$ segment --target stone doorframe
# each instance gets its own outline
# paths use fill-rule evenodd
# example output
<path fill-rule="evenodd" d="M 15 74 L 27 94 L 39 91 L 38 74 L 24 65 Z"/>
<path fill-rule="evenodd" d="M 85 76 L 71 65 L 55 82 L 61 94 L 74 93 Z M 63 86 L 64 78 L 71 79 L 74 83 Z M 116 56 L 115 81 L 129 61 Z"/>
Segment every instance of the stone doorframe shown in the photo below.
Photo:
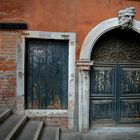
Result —
<path fill-rule="evenodd" d="M 118 28 L 120 27 L 117 16 L 116 18 L 112 18 L 104 21 L 99 24 L 90 31 L 86 37 L 84 41 L 81 49 L 79 61 L 77 61 L 78 70 L 79 74 L 79 95 L 78 99 L 79 103 L 78 109 L 79 107 L 78 114 L 79 118 L 78 116 L 79 121 L 78 126 L 80 132 L 87 132 L 89 129 L 89 112 L 90 94 L 90 68 L 93 64 L 94 66 L 94 62 L 90 60 L 92 50 L 97 40 L 105 33 L 116 28 Z M 140 22 L 135 20 L 133 22 L 132 30 L 136 31 L 136 32 L 140 33 Z"/>
<path fill-rule="evenodd" d="M 22 114 L 24 113 L 25 114 L 30 117 L 64 117 L 68 118 L 68 128 L 70 129 L 74 129 L 75 125 L 74 122 L 75 102 L 75 59 L 76 39 L 76 35 L 75 33 L 65 32 L 52 32 L 32 31 L 26 31 L 22 33 L 22 34 L 19 38 L 17 45 L 17 113 Z M 64 40 L 68 40 L 69 42 L 68 46 L 69 50 L 68 57 L 68 109 L 26 109 L 25 106 L 25 86 L 24 82 L 25 78 L 25 51 L 26 43 L 25 45 L 26 38 L 43 39 L 47 39 Z"/>

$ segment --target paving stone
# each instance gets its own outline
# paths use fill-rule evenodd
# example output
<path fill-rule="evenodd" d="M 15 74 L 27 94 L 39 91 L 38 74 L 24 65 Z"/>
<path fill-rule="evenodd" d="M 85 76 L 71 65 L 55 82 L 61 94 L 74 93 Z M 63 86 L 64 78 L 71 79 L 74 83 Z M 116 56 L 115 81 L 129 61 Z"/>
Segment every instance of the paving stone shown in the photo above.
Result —
<path fill-rule="evenodd" d="M 82 134 L 75 134 L 72 136 L 70 136 L 69 140 L 84 140 Z"/>
<path fill-rule="evenodd" d="M 43 131 L 42 132 L 42 136 L 41 134 L 40 140 L 55 140 L 56 134 L 56 128 L 54 127 L 44 127 Z"/>
<path fill-rule="evenodd" d="M 87 135 L 85 138 L 85 140 L 105 140 L 105 136 L 103 135 Z"/>
<path fill-rule="evenodd" d="M 77 132 L 73 133 L 70 133 L 66 132 L 68 133 L 63 132 L 63 134 L 60 134 L 64 136 L 59 140 L 140 140 L 140 133 L 131 133 L 121 132 L 117 133 L 119 132 L 115 133 L 114 132 L 112 133 L 104 133 L 106 132 L 102 133 L 97 133 L 99 134 L 95 133 L 90 133 L 92 132 L 88 133 L 82 133 L 80 134 L 79 132 L 75 133 Z"/>

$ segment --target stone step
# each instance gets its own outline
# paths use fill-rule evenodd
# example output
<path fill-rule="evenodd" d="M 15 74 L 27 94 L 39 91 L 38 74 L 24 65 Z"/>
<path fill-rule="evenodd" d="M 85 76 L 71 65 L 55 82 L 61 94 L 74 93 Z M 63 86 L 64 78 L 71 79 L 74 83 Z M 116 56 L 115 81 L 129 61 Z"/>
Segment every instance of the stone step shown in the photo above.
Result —
<path fill-rule="evenodd" d="M 14 140 L 17 135 L 23 127 L 27 121 L 27 116 L 23 116 L 15 126 L 10 132 L 5 139 L 6 140 Z"/>
<path fill-rule="evenodd" d="M 15 127 L 18 123 L 23 117 L 23 115 L 19 115 L 13 114 L 4 121 L 0 124 L 0 140 L 4 140 L 9 138 L 6 137 L 11 136 L 10 133 L 11 135 L 11 131 L 12 133 Z"/>
<path fill-rule="evenodd" d="M 43 123 L 39 121 L 35 121 L 29 120 L 31 121 L 28 121 L 24 127 L 20 132 L 15 139 L 16 140 L 37 140 L 39 137 L 41 130 L 40 131 L 41 127 L 42 129 Z"/>
<path fill-rule="evenodd" d="M 93 135 L 91 134 L 87 135 L 84 140 L 140 140 L 140 134 L 138 133 L 127 133 L 123 132 L 121 133 L 109 133 L 111 134 L 107 133 L 102 133 Z"/>
<path fill-rule="evenodd" d="M 0 108 L 0 115 L 7 109 Z"/>
<path fill-rule="evenodd" d="M 35 135 L 33 139 L 34 140 L 39 140 L 40 136 L 41 136 L 41 132 L 42 132 L 44 126 L 44 122 L 40 122 L 39 126 L 38 127 Z"/>
<path fill-rule="evenodd" d="M 105 133 L 107 132 L 100 133 L 96 133 L 92 132 L 94 133 L 90 132 L 86 133 L 72 132 L 74 133 L 68 132 L 62 132 L 61 135 L 60 140 L 140 140 L 140 133 L 138 132 L 117 132 L 113 133 L 115 132 Z"/>
<path fill-rule="evenodd" d="M 0 123 L 1 123 L 5 120 L 12 114 L 12 110 L 10 109 L 0 109 Z"/>
<path fill-rule="evenodd" d="M 44 127 L 44 128 L 41 135 L 40 140 L 59 140 L 59 133 L 60 131 L 58 127 Z"/>

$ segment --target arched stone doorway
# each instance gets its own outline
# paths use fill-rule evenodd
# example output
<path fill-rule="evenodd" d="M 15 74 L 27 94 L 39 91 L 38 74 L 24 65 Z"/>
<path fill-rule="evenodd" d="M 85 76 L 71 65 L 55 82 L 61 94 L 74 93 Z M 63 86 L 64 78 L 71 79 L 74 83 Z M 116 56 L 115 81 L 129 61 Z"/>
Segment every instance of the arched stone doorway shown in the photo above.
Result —
<path fill-rule="evenodd" d="M 91 54 L 91 60 L 94 61 L 94 65 L 91 67 L 90 78 L 90 124 L 97 125 L 105 124 L 104 126 L 112 125 L 127 124 L 132 123 L 136 123 L 140 122 L 140 34 L 139 34 L 132 30 L 127 30 L 115 29 L 108 32 L 101 36 L 95 44 Z"/>
<path fill-rule="evenodd" d="M 92 87 L 91 89 L 92 83 L 93 82 L 91 77 L 94 76 L 91 72 L 95 70 L 94 67 L 97 70 L 101 70 L 100 69 L 101 64 L 97 64 L 96 61 L 98 62 L 100 56 L 96 58 L 95 56 L 96 60 L 95 62 L 94 56 L 94 52 L 98 52 L 96 49 L 97 40 L 100 40 L 105 33 L 109 33 L 109 31 L 116 31 L 119 27 L 118 18 L 112 18 L 101 23 L 91 30 L 85 39 L 83 44 L 82 47 L 80 55 L 80 60 L 76 63 L 79 68 L 79 115 L 78 113 L 79 119 L 79 131 L 85 132 L 89 130 L 89 126 L 90 122 L 97 122 L 95 121 L 102 118 L 101 118 L 96 117 L 100 114 L 97 115 L 91 108 L 97 109 L 98 107 L 97 106 L 103 107 L 99 106 L 103 103 L 108 103 L 107 108 L 109 108 L 109 102 L 112 104 L 114 102 L 116 103 L 118 99 L 114 97 L 108 102 L 105 98 L 109 99 L 106 96 L 103 100 L 101 96 L 95 95 L 97 100 L 95 100 L 94 96 L 91 95 L 92 91 Z M 134 68 L 131 72 L 135 71 L 134 73 L 138 70 L 139 72 L 139 66 L 137 65 L 134 66 L 132 63 L 134 62 L 138 63 L 135 61 L 127 61 L 127 65 L 123 64 L 124 62 L 121 65 L 120 61 L 116 61 L 114 66 L 112 63 L 114 61 L 110 62 L 106 61 L 108 62 L 108 67 L 106 66 L 102 66 L 102 68 L 106 68 L 111 72 L 109 73 L 113 73 L 115 74 L 111 77 L 113 78 L 111 82 L 115 87 L 116 90 L 117 88 L 117 84 L 115 85 L 116 82 L 120 82 L 116 80 L 113 80 L 116 78 L 119 71 L 125 71 L 124 73 L 127 73 L 127 69 L 129 71 L 133 66 Z M 128 123 L 129 118 L 128 117 L 126 122 L 123 117 L 113 115 L 118 113 L 117 112 L 120 108 L 122 103 L 121 101 L 121 97 L 119 94 L 119 100 L 118 104 L 116 104 L 112 105 L 112 110 L 114 110 L 114 107 L 116 107 L 116 111 L 113 111 L 112 116 L 108 119 L 110 119 L 116 122 L 119 122 L 119 120 L 123 121 L 127 123 Z M 135 20 L 134 20 L 132 29 L 130 32 L 136 33 L 139 37 L 140 29 L 140 22 Z M 104 102 L 100 103 L 100 104 L 97 98 L 98 98 Z M 138 104 L 133 106 L 138 106 L 135 108 L 138 108 L 139 101 L 137 101 Z M 120 58 L 123 60 L 123 54 Z M 136 121 L 131 119 L 132 123 Z M 124 101 L 125 99 L 128 104 L 127 100 L 124 96 Z M 134 100 L 138 97 L 134 96 Z M 127 97 L 131 99 L 131 96 Z M 89 117 L 90 119 L 92 121 L 89 121 Z M 93 91 L 95 90 L 94 86 Z M 111 91 L 114 87 L 110 87 L 112 88 Z M 125 74 L 122 76 L 126 75 L 128 74 Z M 92 103 L 94 104 L 92 107 Z M 88 114 L 92 114 L 91 116 Z M 104 119 L 106 119 L 106 117 L 103 118 Z M 132 101 L 128 102 L 132 102 L 135 103 Z M 116 55 L 116 54 L 117 53 L 113 54 Z M 106 110 L 102 111 L 105 112 L 105 111 Z M 137 90 L 139 89 L 134 89 Z M 118 91 L 113 91 L 116 92 Z M 97 104 L 99 103 L 100 105 Z M 115 106 L 120 106 L 118 107 Z"/>

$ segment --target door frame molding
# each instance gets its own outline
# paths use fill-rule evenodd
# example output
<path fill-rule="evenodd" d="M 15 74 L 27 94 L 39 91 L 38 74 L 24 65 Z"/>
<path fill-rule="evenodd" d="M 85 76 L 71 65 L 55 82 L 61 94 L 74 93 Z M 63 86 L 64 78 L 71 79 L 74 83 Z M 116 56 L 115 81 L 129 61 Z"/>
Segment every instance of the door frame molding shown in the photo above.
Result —
<path fill-rule="evenodd" d="M 75 33 L 65 32 L 53 32 L 33 31 L 26 31 L 22 33 L 22 34 L 19 38 L 17 45 L 17 113 L 22 114 L 24 113 L 25 114 L 30 117 L 67 117 L 68 119 L 68 128 L 70 129 L 74 129 L 75 125 L 74 126 L 74 122 L 75 102 L 75 57 L 76 39 L 76 35 Z M 26 45 L 25 44 L 26 38 L 43 39 L 47 39 L 64 40 L 68 40 L 69 42 L 68 46 L 69 50 L 68 63 L 68 109 L 51 109 L 25 109 L 25 82 L 24 84 L 25 78 L 25 49 Z"/>
<path fill-rule="evenodd" d="M 116 18 L 111 18 L 100 23 L 91 30 L 87 35 L 83 43 L 81 48 L 79 61 L 77 61 L 78 71 L 79 75 L 78 80 L 79 80 L 78 99 L 79 104 L 78 105 L 79 112 L 78 113 L 78 118 L 79 122 L 78 123 L 78 127 L 80 132 L 87 132 L 89 129 L 89 107 L 90 101 L 89 103 L 90 97 L 89 99 L 90 91 L 90 67 L 94 65 L 94 62 L 90 60 L 92 50 L 97 40 L 105 33 L 116 28 L 118 28 L 120 27 L 117 16 Z M 140 21 L 134 20 L 133 19 L 133 23 L 132 30 L 133 30 L 139 33 L 140 33 Z"/>

